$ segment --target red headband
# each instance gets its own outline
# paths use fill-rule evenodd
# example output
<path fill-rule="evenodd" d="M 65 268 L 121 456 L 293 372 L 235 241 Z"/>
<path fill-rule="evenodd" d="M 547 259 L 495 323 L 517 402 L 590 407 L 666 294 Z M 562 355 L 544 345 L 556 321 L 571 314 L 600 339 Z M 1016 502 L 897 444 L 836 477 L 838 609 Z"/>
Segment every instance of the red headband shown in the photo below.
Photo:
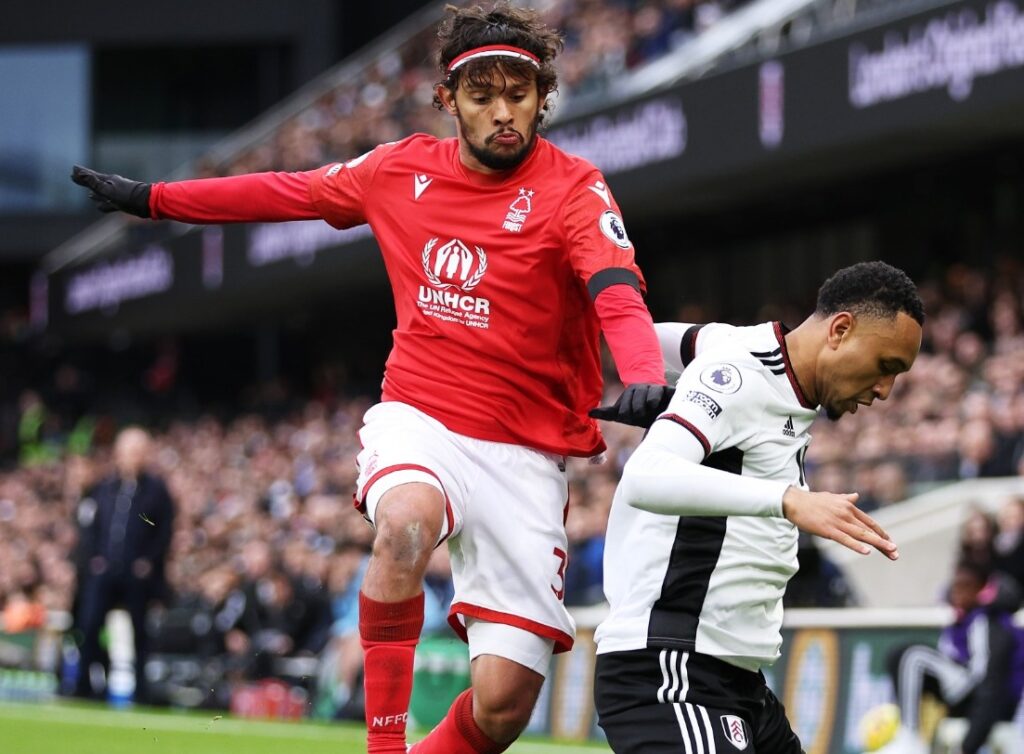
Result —
<path fill-rule="evenodd" d="M 516 47 L 503 45 L 490 45 L 476 48 L 467 51 L 454 58 L 448 65 L 447 74 L 449 75 L 464 64 L 474 59 L 485 57 L 501 56 L 510 57 L 526 61 L 539 70 L 540 66 L 540 61 L 538 57 L 524 49 Z"/>

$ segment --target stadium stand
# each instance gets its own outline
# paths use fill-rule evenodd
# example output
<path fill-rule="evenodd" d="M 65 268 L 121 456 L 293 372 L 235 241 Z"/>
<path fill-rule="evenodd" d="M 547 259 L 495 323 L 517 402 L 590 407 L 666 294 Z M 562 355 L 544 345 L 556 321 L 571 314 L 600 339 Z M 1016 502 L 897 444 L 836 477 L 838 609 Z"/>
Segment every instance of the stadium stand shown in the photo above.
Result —
<path fill-rule="evenodd" d="M 353 659 L 342 639 L 371 532 L 350 504 L 364 387 L 307 376 L 300 389 L 279 380 L 232 388 L 235 400 L 210 410 L 194 397 L 178 359 L 188 345 L 172 336 L 128 350 L 116 325 L 109 325 L 109 342 L 118 355 L 117 369 L 60 351 L 59 340 L 19 349 L 0 372 L 0 454 L 9 466 L 0 476 L 0 542 L 0 626 L 1 631 L 65 626 L 74 601 L 75 565 L 72 561 L 77 504 L 109 462 L 107 447 L 117 426 L 140 418 L 156 432 L 158 466 L 171 485 L 179 510 L 169 575 L 176 596 L 153 618 L 160 651 L 153 671 L 167 682 L 166 701 L 185 706 L 228 706 L 233 688 L 281 675 L 309 687 L 311 674 L 343 675 Z M 899 541 L 930 538 L 924 551 L 904 550 L 904 565 L 917 564 L 922 573 L 896 580 L 831 548 L 807 548 L 800 556 L 810 583 L 793 582 L 788 603 L 801 607 L 880 602 L 937 605 L 946 561 L 931 559 L 937 545 L 955 557 L 960 516 L 975 487 L 945 487 L 952 480 L 982 485 L 991 478 L 1024 476 L 1024 268 L 1018 246 L 973 260 L 978 246 L 936 259 L 922 288 L 928 314 L 924 351 L 913 371 L 897 382 L 897 399 L 834 424 L 817 424 L 808 472 L 812 487 L 857 490 Z M 551 0 L 544 4 L 552 22 L 568 30 L 558 114 L 571 116 L 779 53 L 834 38 L 843 31 L 950 3 L 876 0 L 711 1 Z M 279 169 L 297 171 L 351 156 L 414 130 L 447 135 L 451 124 L 428 106 L 434 75 L 428 34 L 439 8 L 432 6 L 180 172 L 176 178 Z M 607 464 L 570 463 L 570 558 L 566 602 L 600 616 L 603 534 L 618 473 L 639 438 L 638 431 L 609 425 Z M 1020 578 L 1019 503 L 1002 492 L 979 493 L 986 510 L 1004 509 L 996 529 L 972 518 L 981 535 L 970 547 Z M 109 217 L 51 257 L 52 266 L 107 252 L 132 221 Z M 734 295 L 756 301 L 767 318 L 812 295 L 810 273 L 788 279 L 801 264 L 789 259 L 783 272 L 785 299 L 762 300 L 743 288 Z M 864 642 L 854 636 L 842 672 L 864 684 L 840 717 L 863 711 L 869 681 L 858 675 Z M 827 243 L 811 244 L 813 256 L 832 260 L 874 252 L 878 236 L 838 252 Z M 21 313 L 2 313 L 0 321 L 9 340 L 23 344 L 32 335 Z M 738 322 L 741 316 L 719 301 L 717 308 L 687 309 L 680 319 L 699 319 L 694 312 Z M 656 237 L 652 256 L 676 253 L 675 227 Z M 795 625 L 813 632 L 837 620 L 797 613 Z M 893 635 L 916 624 L 893 612 L 884 624 Z M 349 699 L 340 693 L 317 708 L 324 715 L 335 714 Z M 659 296 L 681 298 L 667 275 L 658 279 Z M 711 289 L 710 265 L 684 271 Z M 773 221 L 767 211 L 753 216 L 766 236 Z M 268 597 L 257 612 L 252 607 L 261 581 Z M 940 518 L 948 539 L 927 527 Z M 255 662 L 255 646 L 276 656 Z M 783 178 L 785 162 L 769 167 Z"/>

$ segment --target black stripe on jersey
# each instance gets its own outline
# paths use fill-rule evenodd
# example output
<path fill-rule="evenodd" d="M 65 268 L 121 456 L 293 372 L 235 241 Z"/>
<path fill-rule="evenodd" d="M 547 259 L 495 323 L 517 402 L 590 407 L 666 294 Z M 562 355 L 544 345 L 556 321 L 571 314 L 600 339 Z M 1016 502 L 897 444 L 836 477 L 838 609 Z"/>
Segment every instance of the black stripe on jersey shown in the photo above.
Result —
<path fill-rule="evenodd" d="M 775 369 L 770 369 L 771 373 L 776 375 L 781 376 L 786 374 L 786 370 L 785 367 L 781 367 L 783 368 Z"/>
<path fill-rule="evenodd" d="M 699 617 L 708 591 L 710 579 L 718 561 L 726 533 L 727 517 L 680 517 L 660 595 L 652 607 L 648 630 L 647 647 L 694 648 Z M 744 453 L 739 448 L 730 448 L 710 455 L 704 460 L 703 465 L 740 475 Z"/>
<path fill-rule="evenodd" d="M 626 284 L 640 292 L 639 280 L 635 272 L 627 268 L 616 268 L 603 269 L 593 274 L 588 282 L 587 287 L 592 300 L 596 300 L 597 296 L 604 290 L 609 287 L 620 284 Z"/>
<path fill-rule="evenodd" d="M 781 346 L 772 351 L 765 351 L 759 352 L 753 351 L 749 352 L 755 357 L 759 359 L 771 358 L 777 356 L 781 354 Z"/>
<path fill-rule="evenodd" d="M 806 444 L 797 454 L 796 458 L 799 472 L 799 483 L 802 487 L 805 483 L 805 460 L 808 447 Z"/>
<path fill-rule="evenodd" d="M 781 355 L 775 358 L 762 358 L 758 357 L 758 359 L 763 365 L 771 367 L 776 366 L 780 366 L 784 365 L 784 361 Z"/>
<path fill-rule="evenodd" d="M 693 325 L 685 331 L 680 344 L 680 352 L 681 362 L 684 367 L 688 366 L 692 362 L 696 355 L 696 344 L 698 333 L 705 325 Z"/>

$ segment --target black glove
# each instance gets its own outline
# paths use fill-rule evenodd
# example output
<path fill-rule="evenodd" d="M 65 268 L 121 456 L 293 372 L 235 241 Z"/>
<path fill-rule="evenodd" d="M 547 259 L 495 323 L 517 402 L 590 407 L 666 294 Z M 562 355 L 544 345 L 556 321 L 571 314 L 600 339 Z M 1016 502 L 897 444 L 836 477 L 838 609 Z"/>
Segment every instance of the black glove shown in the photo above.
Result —
<path fill-rule="evenodd" d="M 89 198 L 96 202 L 100 211 L 107 213 L 115 211 L 121 211 L 147 219 L 151 217 L 149 203 L 151 184 L 134 181 L 118 175 L 99 173 L 75 164 L 70 179 L 75 183 L 90 189 Z"/>
<path fill-rule="evenodd" d="M 648 428 L 667 407 L 675 391 L 673 387 L 662 385 L 639 383 L 627 387 L 614 405 L 592 409 L 588 414 L 594 418 Z"/>

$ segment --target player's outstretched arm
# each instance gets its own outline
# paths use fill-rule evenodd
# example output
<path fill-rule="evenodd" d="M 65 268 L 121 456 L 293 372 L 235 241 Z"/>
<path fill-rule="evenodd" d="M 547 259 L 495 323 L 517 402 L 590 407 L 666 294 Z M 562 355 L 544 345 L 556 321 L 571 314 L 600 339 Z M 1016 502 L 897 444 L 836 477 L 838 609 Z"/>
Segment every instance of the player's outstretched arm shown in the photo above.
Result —
<path fill-rule="evenodd" d="M 869 554 L 871 546 L 894 561 L 899 557 L 897 547 L 882 527 L 867 514 L 856 507 L 858 493 L 837 494 L 826 492 L 809 492 L 796 487 L 790 486 L 783 495 L 783 515 L 801 530 L 839 543 L 858 553 Z"/>
<path fill-rule="evenodd" d="M 118 175 L 102 173 L 75 165 L 71 175 L 72 182 L 90 189 L 89 196 L 102 212 L 120 211 L 148 219 L 168 219 L 197 224 L 212 224 L 246 222 L 273 222 L 314 219 L 321 217 L 311 198 L 310 185 L 315 171 L 294 173 L 274 172 L 153 184 L 131 180 Z"/>

